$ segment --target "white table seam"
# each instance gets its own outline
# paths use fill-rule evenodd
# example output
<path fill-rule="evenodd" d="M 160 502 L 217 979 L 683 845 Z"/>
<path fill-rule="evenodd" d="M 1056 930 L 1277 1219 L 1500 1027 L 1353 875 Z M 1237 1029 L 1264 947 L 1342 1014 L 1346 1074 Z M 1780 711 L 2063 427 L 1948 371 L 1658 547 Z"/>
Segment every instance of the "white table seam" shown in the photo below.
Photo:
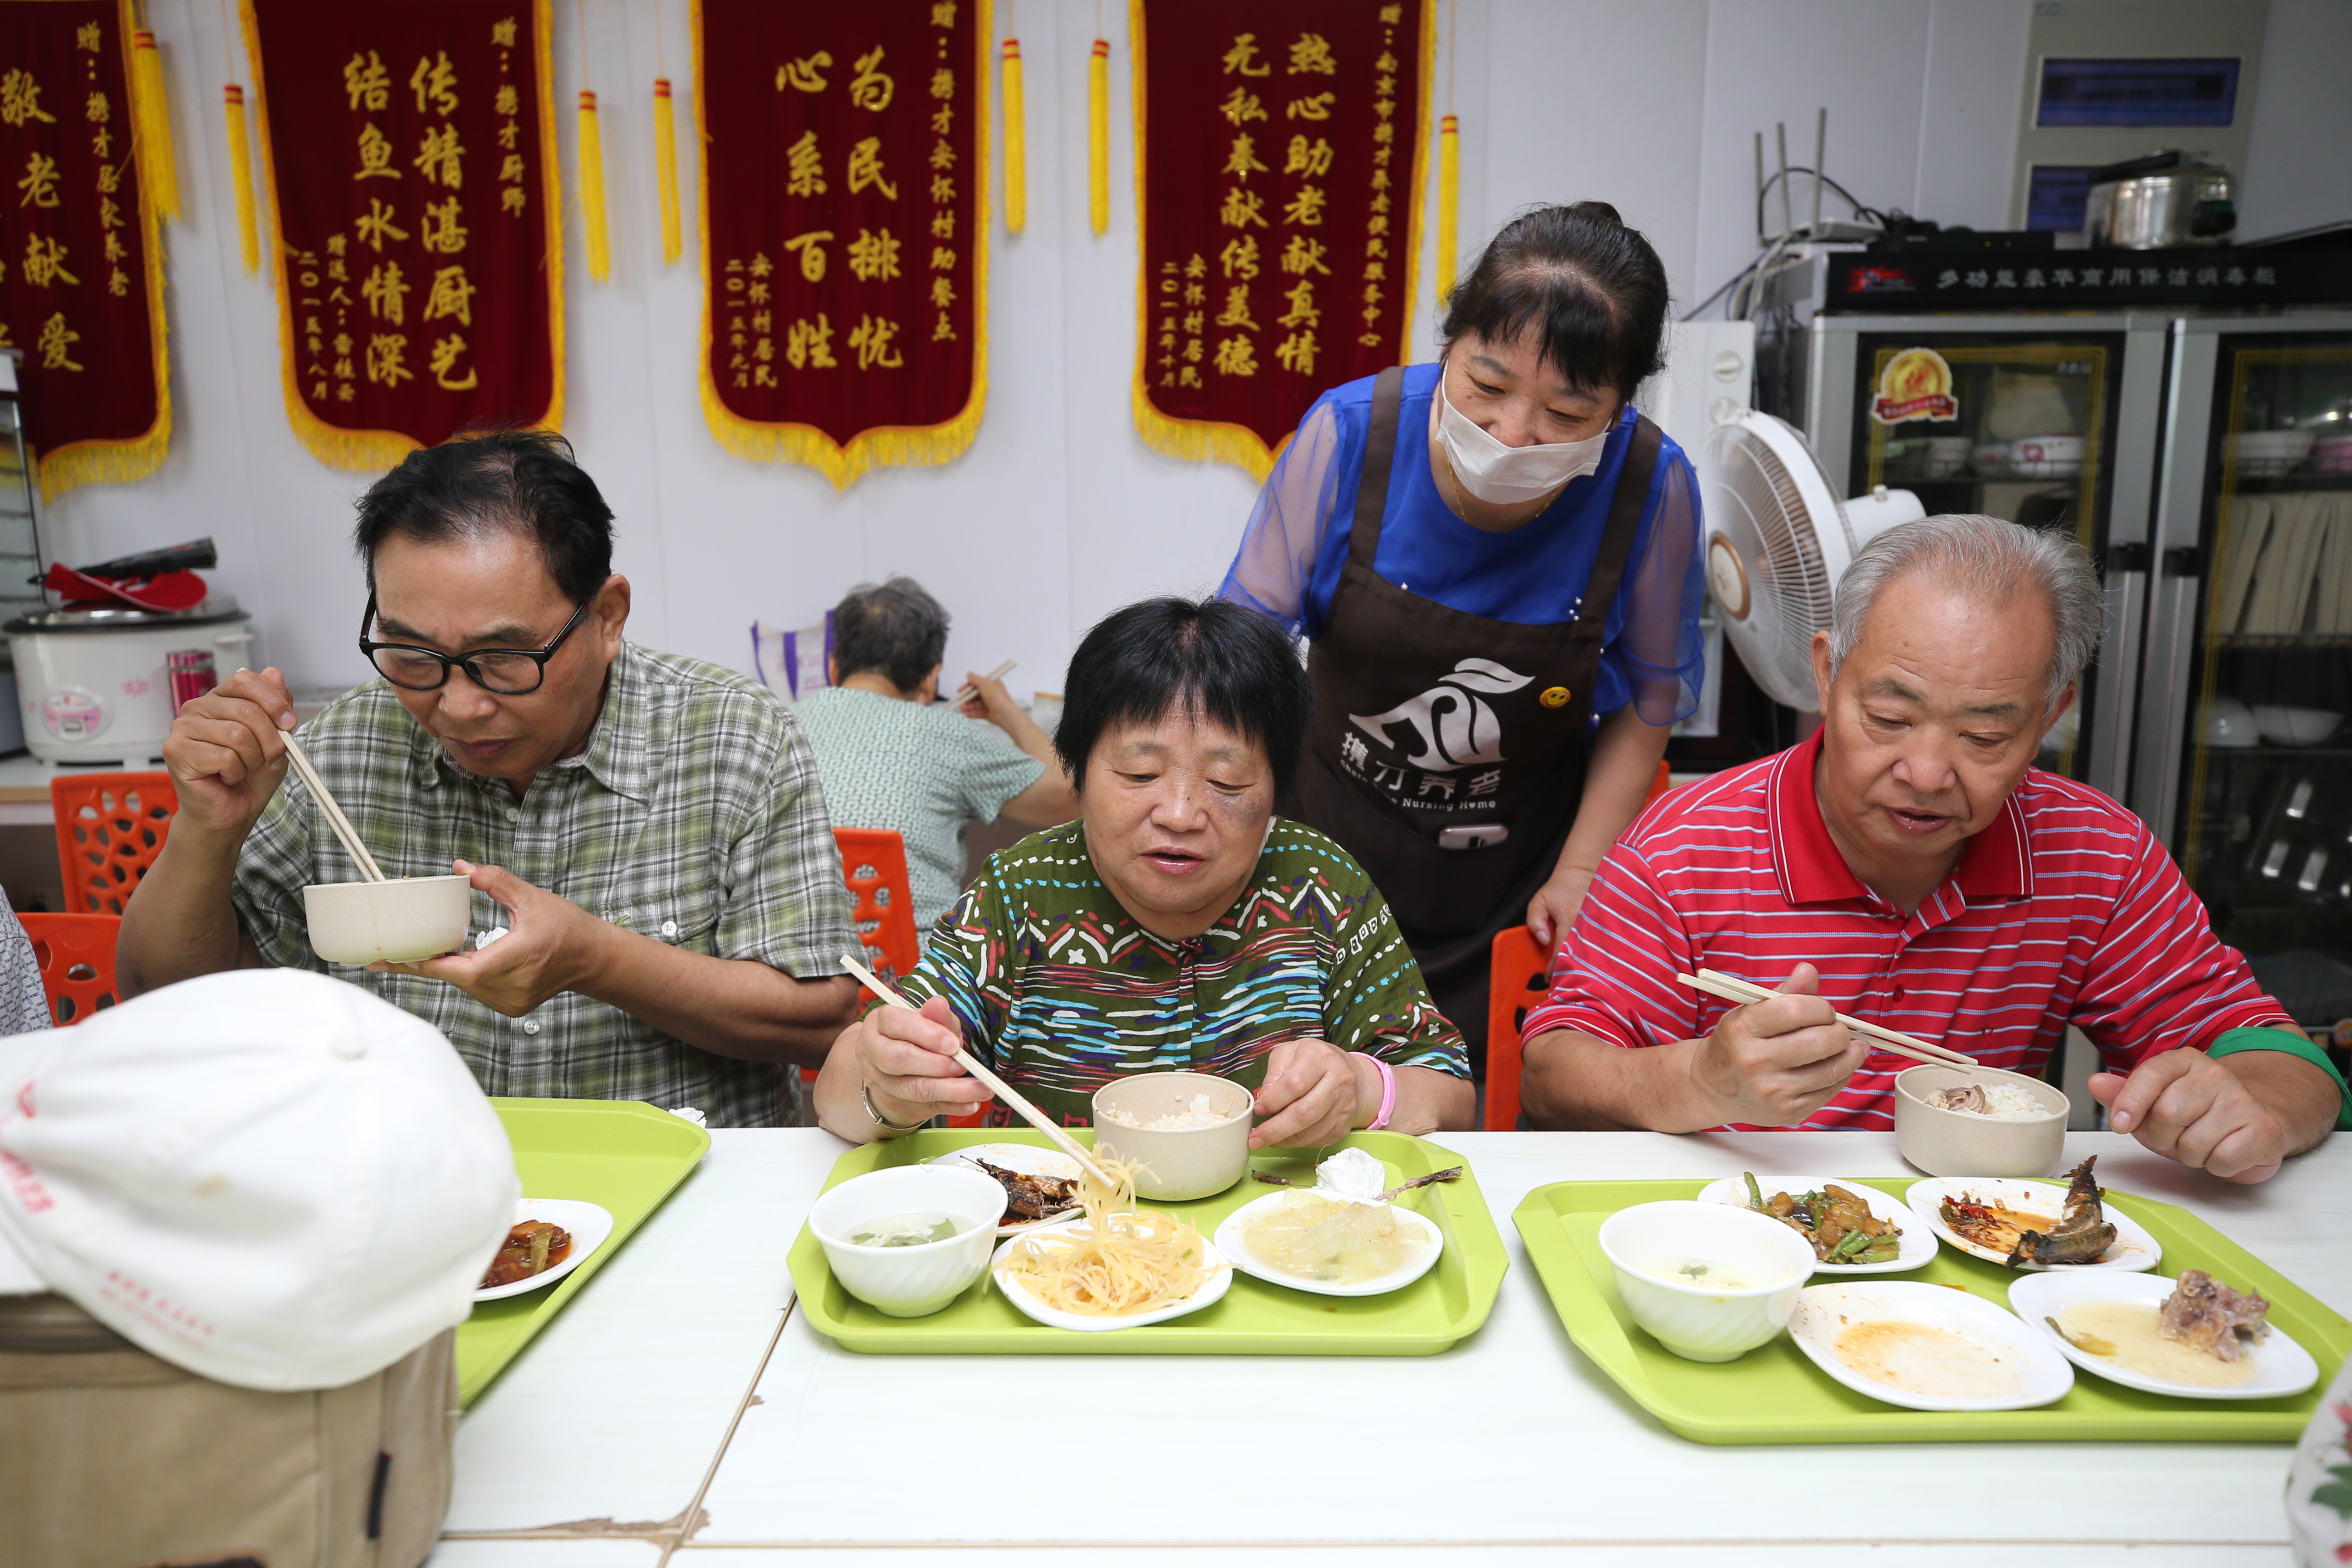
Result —
<path fill-rule="evenodd" d="M 758 1390 L 768 1365 L 797 1305 L 798 1293 L 795 1289 L 787 1300 L 769 1344 L 764 1351 L 694 1496 L 682 1514 L 678 1530 L 663 1548 L 663 1555 L 656 1568 L 666 1568 L 671 1556 L 703 1526 L 703 1503 L 746 1412 L 760 1399 Z"/>

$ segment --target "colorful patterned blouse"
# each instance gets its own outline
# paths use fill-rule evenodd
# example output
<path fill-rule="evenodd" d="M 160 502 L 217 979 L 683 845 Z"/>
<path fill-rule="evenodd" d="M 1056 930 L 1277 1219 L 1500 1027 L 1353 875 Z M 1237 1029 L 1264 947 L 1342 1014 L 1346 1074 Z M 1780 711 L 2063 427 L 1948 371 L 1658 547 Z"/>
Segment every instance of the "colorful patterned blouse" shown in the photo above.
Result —
<path fill-rule="evenodd" d="M 1254 1089 L 1264 1079 L 1266 1054 L 1284 1041 L 1312 1037 L 1388 1062 L 1470 1076 L 1461 1035 L 1435 1008 L 1384 900 L 1356 863 L 1327 837 L 1295 822 L 1275 818 L 1252 879 L 1230 910 L 1198 939 L 1173 942 L 1139 926 L 1095 872 L 1077 821 L 1045 829 L 992 857 L 983 874 L 929 933 L 925 958 L 901 987 L 911 1002 L 943 996 L 961 1023 L 969 1047 L 1013 1086 L 1066 1125 L 1090 1125 L 1092 1092 L 1114 1079 L 1153 1070 L 1190 1069 L 1230 1078 Z M 1012 1113 L 992 1104 L 990 1124 L 1003 1125 Z"/>

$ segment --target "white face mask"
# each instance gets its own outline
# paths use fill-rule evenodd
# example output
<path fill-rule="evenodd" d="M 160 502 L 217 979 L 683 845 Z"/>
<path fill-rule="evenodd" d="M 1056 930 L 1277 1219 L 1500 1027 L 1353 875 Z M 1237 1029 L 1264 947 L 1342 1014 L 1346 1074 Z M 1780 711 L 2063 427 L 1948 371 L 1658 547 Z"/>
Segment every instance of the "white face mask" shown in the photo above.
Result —
<path fill-rule="evenodd" d="M 1457 480 L 1468 493 L 1491 505 L 1509 506 L 1535 500 L 1598 469 L 1610 432 L 1607 427 L 1587 440 L 1513 447 L 1507 446 L 1457 411 L 1446 392 L 1441 369 L 1439 437 Z"/>

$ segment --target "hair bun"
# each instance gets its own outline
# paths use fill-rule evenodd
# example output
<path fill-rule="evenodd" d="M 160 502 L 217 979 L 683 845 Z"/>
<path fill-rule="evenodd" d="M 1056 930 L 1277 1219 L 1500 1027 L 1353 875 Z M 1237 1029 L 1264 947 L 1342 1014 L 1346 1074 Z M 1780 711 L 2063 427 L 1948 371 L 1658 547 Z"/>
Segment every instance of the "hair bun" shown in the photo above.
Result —
<path fill-rule="evenodd" d="M 1623 221 L 1618 211 L 1612 205 L 1599 201 L 1583 201 L 1571 205 L 1570 211 L 1579 216 L 1601 219 L 1614 226 L 1622 226 Z"/>

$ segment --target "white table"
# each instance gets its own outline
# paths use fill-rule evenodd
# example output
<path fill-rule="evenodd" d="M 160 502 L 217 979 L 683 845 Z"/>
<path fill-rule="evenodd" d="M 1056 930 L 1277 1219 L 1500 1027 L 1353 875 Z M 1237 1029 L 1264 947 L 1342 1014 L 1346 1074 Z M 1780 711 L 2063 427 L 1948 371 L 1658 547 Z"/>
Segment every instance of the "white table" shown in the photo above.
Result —
<path fill-rule="evenodd" d="M 2137 1568 L 2284 1568 L 2284 1447 L 2098 1444 L 1712 1447 L 1673 1436 L 1584 1361 L 1562 1331 L 1508 1219 L 1528 1190 L 1558 1180 L 1768 1173 L 1908 1174 L 1885 1134 L 1454 1134 L 1437 1140 L 1471 1159 L 1513 1262 L 1487 1325 L 1454 1351 L 1429 1358 L 876 1357 L 843 1352 L 793 1314 L 784 1255 L 841 1143 L 818 1131 L 719 1131 L 700 1168 L 470 1412 L 460 1432 L 456 1501 L 433 1568 L 877 1566 L 940 1560 L 978 1568 L 1078 1558 L 1082 1548 L 1151 1546 L 1154 1568 L 1280 1546 L 1286 1568 L 1475 1557 L 1482 1563 L 1719 1564 L 1726 1555 L 1771 1568 L 1876 1563 L 2055 1568 L 2127 1560 Z M 2070 1134 L 2068 1162 L 2097 1152 L 2106 1183 L 2193 1208 L 2339 1311 L 2352 1310 L 2352 1137 L 2339 1138 L 2260 1188 L 2235 1188 L 2183 1170 L 2113 1134 Z M 1139 1512 L 1077 1488 L 1018 1509 L 1004 1504 L 1029 1447 L 1098 1455 L 1140 1433 L 1143 1445 L 1128 1466 L 1095 1465 L 1153 1503 Z M 1312 1453 L 1361 1443 L 1361 1465 L 1316 1471 Z"/>

